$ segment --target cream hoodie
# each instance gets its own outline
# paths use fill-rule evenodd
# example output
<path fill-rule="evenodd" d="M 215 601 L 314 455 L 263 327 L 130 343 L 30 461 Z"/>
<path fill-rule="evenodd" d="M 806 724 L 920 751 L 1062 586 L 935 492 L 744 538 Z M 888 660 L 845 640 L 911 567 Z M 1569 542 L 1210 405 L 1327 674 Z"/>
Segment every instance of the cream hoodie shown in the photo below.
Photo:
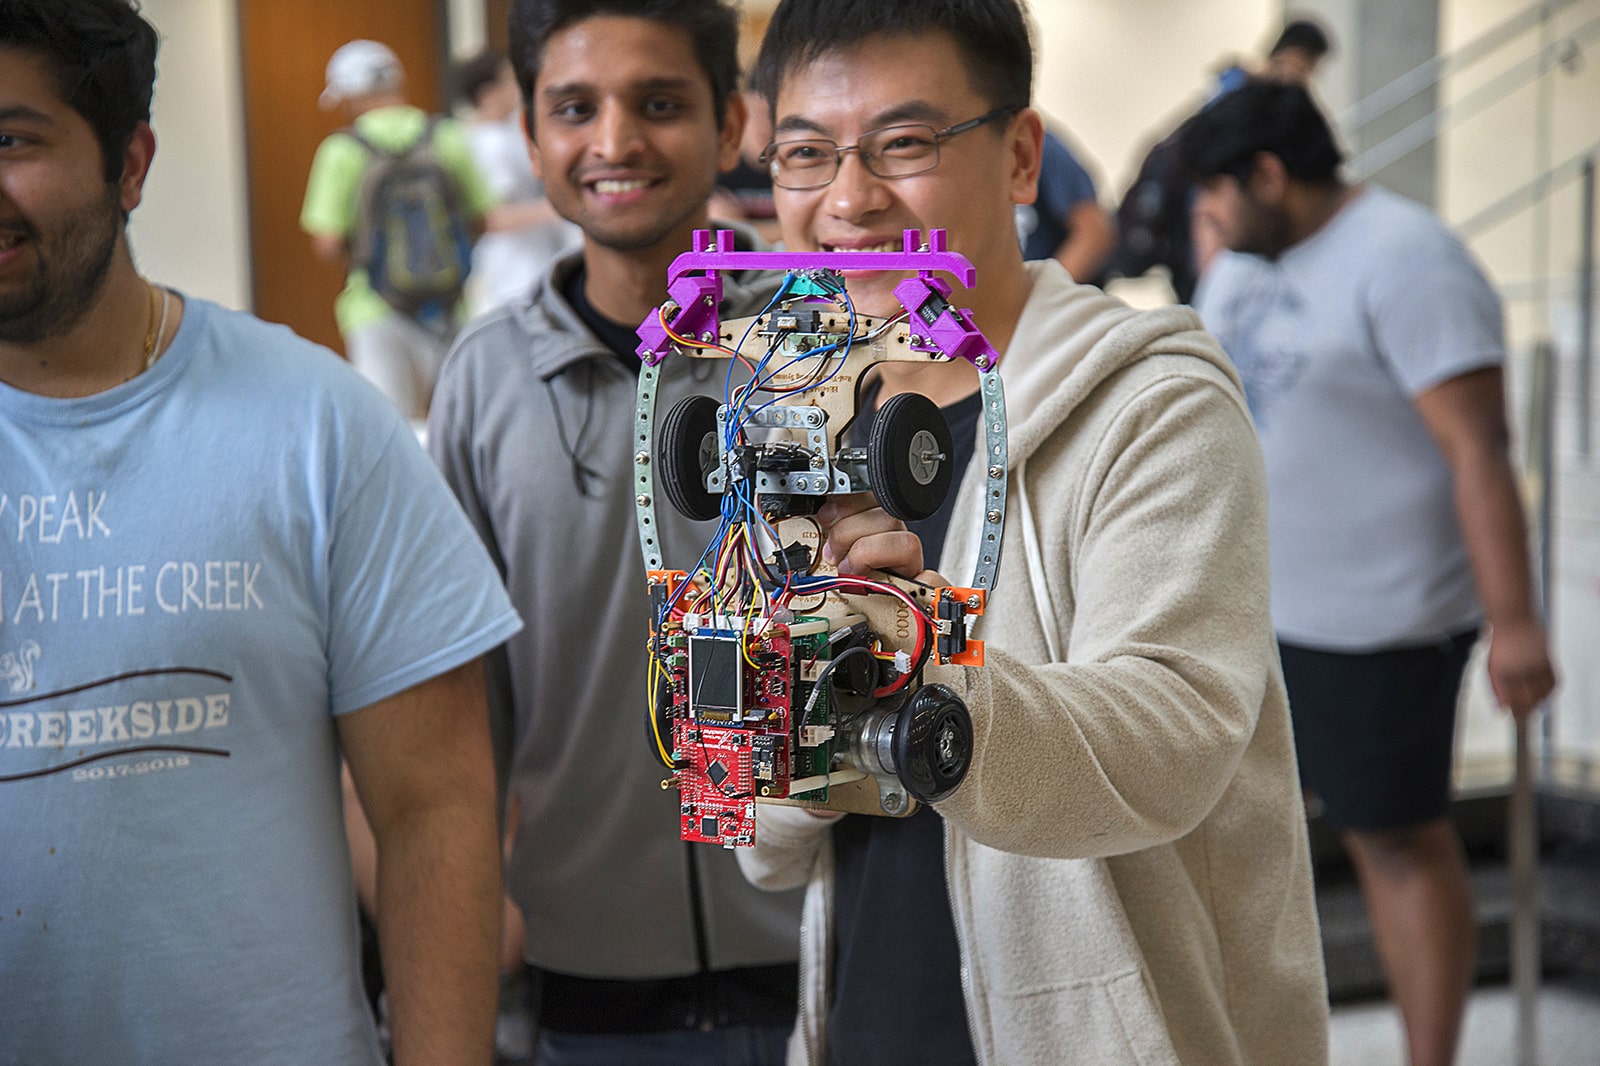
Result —
<path fill-rule="evenodd" d="M 1136 313 L 1046 261 L 1029 265 L 1034 285 L 1002 364 L 1008 407 L 1010 488 L 1000 579 L 974 635 L 988 642 L 985 668 L 931 667 L 926 675 L 961 692 L 974 719 L 974 762 L 962 786 L 937 808 L 946 821 L 946 865 L 973 1043 L 983 1064 L 1314 1065 L 1326 1062 L 1326 997 L 1306 834 L 1283 684 L 1270 623 L 1263 464 L 1238 381 L 1221 350 L 1187 307 Z M 801 1013 L 790 1062 L 823 1064 L 833 867 L 827 822 L 794 808 L 761 806 L 755 850 L 740 854 L 747 877 L 766 888 L 808 887 L 802 943 Z M 971 572 L 981 530 L 981 472 L 974 465 L 961 486 L 941 570 L 957 579 Z"/>

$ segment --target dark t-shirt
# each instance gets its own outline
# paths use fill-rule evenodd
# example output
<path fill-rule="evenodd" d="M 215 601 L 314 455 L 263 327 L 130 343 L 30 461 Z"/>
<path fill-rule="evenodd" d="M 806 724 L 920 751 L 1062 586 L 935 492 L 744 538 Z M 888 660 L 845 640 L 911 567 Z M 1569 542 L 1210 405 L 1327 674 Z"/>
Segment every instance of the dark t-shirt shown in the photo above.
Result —
<path fill-rule="evenodd" d="M 838 1066 L 967 1066 L 975 1062 L 960 979 L 960 959 L 944 868 L 943 820 L 931 808 L 923 807 L 906 819 L 853 815 L 840 820 L 832 830 L 836 861 L 833 991 L 827 1021 L 830 1062 Z M 954 441 L 952 486 L 958 485 L 974 455 L 982 395 L 976 393 L 943 410 Z M 956 496 L 955 489 L 931 518 L 907 524 L 923 541 L 926 566 L 936 566 L 945 541 Z M 852 429 L 852 443 L 865 444 L 873 416 L 866 412 Z M 878 390 L 869 386 L 862 405 L 870 413 Z"/>
<path fill-rule="evenodd" d="M 616 322 L 600 314 L 589 302 L 584 290 L 587 274 L 586 265 L 581 264 L 561 285 L 562 294 L 579 317 L 601 342 L 614 352 L 632 374 L 638 375 L 642 364 L 635 351 L 640 342 L 636 330 L 637 326 Z"/>

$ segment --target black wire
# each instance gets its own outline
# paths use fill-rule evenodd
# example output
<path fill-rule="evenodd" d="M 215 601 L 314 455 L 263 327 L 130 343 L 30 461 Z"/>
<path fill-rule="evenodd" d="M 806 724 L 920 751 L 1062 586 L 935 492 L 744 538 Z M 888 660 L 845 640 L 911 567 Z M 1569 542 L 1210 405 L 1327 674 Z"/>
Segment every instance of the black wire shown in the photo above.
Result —
<path fill-rule="evenodd" d="M 835 669 L 852 655 L 857 653 L 864 654 L 871 658 L 875 671 L 877 667 L 877 661 L 868 648 L 856 646 L 846 649 L 831 660 L 819 674 L 801 717 L 800 723 L 802 727 L 813 711 L 826 683 Z M 840 724 L 847 724 L 860 715 L 839 718 Z"/>
<path fill-rule="evenodd" d="M 589 497 L 599 494 L 590 490 L 590 480 L 603 477 L 600 471 L 584 463 L 579 455 L 592 420 L 594 405 L 594 367 L 591 361 L 584 364 L 587 374 L 587 381 L 583 389 L 585 397 L 585 411 L 575 444 L 569 443 L 553 380 L 566 372 L 560 372 L 544 379 L 544 384 L 553 410 L 560 443 L 564 453 L 570 461 L 575 486 L 580 496 Z"/>

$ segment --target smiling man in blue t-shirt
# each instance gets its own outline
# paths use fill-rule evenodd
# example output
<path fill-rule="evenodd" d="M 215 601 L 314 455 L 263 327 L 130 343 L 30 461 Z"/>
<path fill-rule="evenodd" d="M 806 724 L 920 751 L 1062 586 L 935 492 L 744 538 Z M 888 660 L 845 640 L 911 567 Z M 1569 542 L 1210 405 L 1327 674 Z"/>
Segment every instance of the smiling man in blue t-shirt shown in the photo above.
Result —
<path fill-rule="evenodd" d="M 7 0 L 0 29 L 0 811 L 0 1063 L 371 1064 L 383 1061 L 363 998 L 338 769 L 344 756 L 377 834 L 383 958 L 392 1002 L 395 1062 L 488 1063 L 493 1029 L 499 886 L 492 764 L 478 658 L 520 628 L 485 553 L 396 411 L 335 357 L 279 328 L 150 283 L 135 270 L 124 230 L 155 153 L 149 118 L 157 34 L 124 0 Z"/>

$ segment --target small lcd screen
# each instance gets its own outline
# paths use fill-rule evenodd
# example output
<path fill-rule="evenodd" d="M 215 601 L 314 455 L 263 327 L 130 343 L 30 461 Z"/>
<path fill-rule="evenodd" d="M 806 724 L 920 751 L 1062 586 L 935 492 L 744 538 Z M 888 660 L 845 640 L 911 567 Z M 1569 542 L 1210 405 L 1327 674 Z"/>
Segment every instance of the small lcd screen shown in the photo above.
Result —
<path fill-rule="evenodd" d="M 742 686 L 743 670 L 739 639 L 736 635 L 691 636 L 689 640 L 689 655 L 688 674 L 690 715 L 698 717 L 707 712 L 720 712 L 725 716 L 739 717 L 742 710 Z"/>

